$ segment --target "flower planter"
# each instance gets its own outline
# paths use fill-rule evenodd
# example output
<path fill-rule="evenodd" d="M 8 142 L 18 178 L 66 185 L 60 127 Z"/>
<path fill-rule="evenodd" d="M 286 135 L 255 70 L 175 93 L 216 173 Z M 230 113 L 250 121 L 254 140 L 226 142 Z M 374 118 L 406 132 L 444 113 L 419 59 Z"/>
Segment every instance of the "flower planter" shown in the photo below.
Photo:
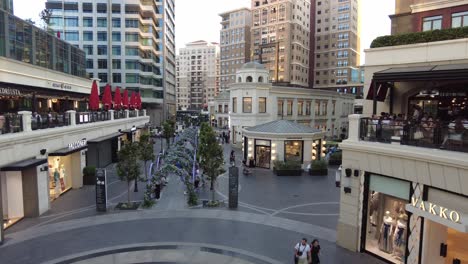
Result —
<path fill-rule="evenodd" d="M 342 164 L 342 160 L 329 160 L 328 163 L 330 165 L 338 165 L 338 166 Z"/>
<path fill-rule="evenodd" d="M 278 176 L 301 176 L 302 174 L 302 169 L 298 170 L 274 170 L 274 173 Z"/>
<path fill-rule="evenodd" d="M 327 176 L 328 174 L 328 169 L 309 169 L 309 175 L 314 176 Z"/>
<path fill-rule="evenodd" d="M 126 202 L 124 203 L 118 203 L 116 207 L 114 208 L 121 210 L 137 210 L 139 207 L 141 203 L 139 202 L 130 202 L 130 204 L 127 204 Z"/>

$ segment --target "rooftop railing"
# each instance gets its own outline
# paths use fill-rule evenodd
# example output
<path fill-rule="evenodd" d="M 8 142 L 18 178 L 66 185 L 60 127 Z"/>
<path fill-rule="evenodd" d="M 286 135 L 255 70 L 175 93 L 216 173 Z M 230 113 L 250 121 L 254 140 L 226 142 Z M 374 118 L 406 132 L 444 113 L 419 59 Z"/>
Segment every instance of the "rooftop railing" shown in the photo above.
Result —
<path fill-rule="evenodd" d="M 32 114 L 32 112 L 26 111 L 21 111 L 17 113 L 12 113 L 0 114 L 0 135 L 32 131 L 46 129 L 52 129 L 60 127 L 80 125 L 85 124 L 99 122 L 104 122 L 113 120 L 146 116 L 146 110 L 123 110 L 117 111 L 113 110 L 93 112 L 78 112 L 71 110 L 64 113 Z"/>

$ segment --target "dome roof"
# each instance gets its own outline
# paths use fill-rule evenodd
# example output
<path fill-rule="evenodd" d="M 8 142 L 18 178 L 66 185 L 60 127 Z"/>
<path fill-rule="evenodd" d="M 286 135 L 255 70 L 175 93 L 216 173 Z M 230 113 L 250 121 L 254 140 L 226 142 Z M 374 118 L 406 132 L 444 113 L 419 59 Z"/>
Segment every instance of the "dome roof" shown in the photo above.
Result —
<path fill-rule="evenodd" d="M 244 70 L 247 69 L 253 69 L 266 70 L 266 68 L 261 64 L 257 62 L 250 62 L 246 63 L 240 68 Z"/>

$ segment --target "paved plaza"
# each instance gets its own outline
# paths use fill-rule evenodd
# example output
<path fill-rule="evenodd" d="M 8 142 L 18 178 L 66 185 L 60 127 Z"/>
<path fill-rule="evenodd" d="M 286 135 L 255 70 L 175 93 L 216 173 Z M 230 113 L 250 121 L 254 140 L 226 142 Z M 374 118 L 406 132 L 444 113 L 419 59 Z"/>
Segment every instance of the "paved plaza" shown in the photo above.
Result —
<path fill-rule="evenodd" d="M 161 199 L 153 208 L 127 212 L 115 210 L 102 214 L 95 212 L 94 195 L 94 187 L 90 186 L 77 190 L 72 190 L 53 203 L 51 211 L 39 218 L 25 219 L 6 231 L 5 244 L 0 247 L 0 263 L 78 263 L 82 264 L 105 263 L 259 263 L 293 263 L 293 246 L 303 237 L 310 239 L 319 238 L 322 248 L 322 263 L 381 263 L 367 255 L 350 252 L 335 245 L 338 212 L 339 190 L 334 185 L 334 168 L 328 177 L 313 177 L 306 175 L 295 177 L 276 177 L 269 170 L 254 169 L 253 175 L 239 177 L 240 188 L 238 209 L 231 210 L 226 207 L 208 209 L 200 207 L 188 208 L 183 183 L 176 177 L 170 177 L 168 185 L 164 188 Z M 113 164 L 108 168 L 109 178 L 109 198 L 112 205 L 126 200 L 127 185 L 116 178 Z M 217 195 L 219 199 L 226 199 L 227 189 L 227 175 L 221 175 L 217 185 Z M 133 200 L 142 200 L 144 184 L 140 183 L 140 193 L 131 192 Z M 210 197 L 209 188 L 199 190 L 200 200 Z M 231 151 L 230 146 L 225 145 L 225 157 Z M 156 141 L 155 152 L 159 152 L 159 145 Z"/>

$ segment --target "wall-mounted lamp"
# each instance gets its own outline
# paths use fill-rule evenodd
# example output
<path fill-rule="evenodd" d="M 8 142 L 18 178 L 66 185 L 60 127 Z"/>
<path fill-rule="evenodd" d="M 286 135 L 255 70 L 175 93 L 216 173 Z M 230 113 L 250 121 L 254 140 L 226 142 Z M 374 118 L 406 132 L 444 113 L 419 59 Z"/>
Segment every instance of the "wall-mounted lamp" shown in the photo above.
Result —
<path fill-rule="evenodd" d="M 41 172 L 48 171 L 49 167 L 48 169 L 48 165 L 44 165 L 46 166 L 42 166 L 40 169 Z"/>
<path fill-rule="evenodd" d="M 351 188 L 349 187 L 344 187 L 344 192 L 347 193 L 351 193 Z"/>
<path fill-rule="evenodd" d="M 441 243 L 440 246 L 440 256 L 444 257 L 444 259 L 447 255 L 447 244 Z"/>
<path fill-rule="evenodd" d="M 40 152 L 41 155 L 45 155 L 47 153 L 47 149 L 41 149 Z"/>
<path fill-rule="evenodd" d="M 358 170 L 354 170 L 354 175 L 355 177 L 359 177 L 360 171 Z"/>
<path fill-rule="evenodd" d="M 345 168 L 345 173 L 346 177 L 351 177 L 352 171 L 352 169 L 348 168 L 346 170 Z"/>

